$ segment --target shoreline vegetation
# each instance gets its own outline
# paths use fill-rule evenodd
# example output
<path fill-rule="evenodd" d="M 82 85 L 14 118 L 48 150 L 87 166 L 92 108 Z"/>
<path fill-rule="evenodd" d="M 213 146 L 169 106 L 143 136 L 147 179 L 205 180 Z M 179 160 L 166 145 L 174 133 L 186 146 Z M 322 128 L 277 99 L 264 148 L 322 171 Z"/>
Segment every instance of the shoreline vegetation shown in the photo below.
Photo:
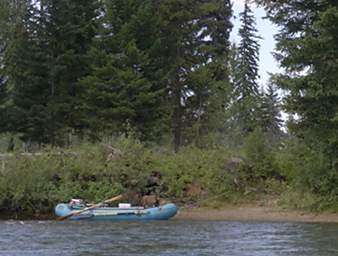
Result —
<path fill-rule="evenodd" d="M 95 203 L 119 194 L 126 195 L 125 201 L 138 206 L 143 195 L 156 195 L 163 199 L 177 204 L 181 210 L 175 219 L 202 220 L 277 221 L 327 222 L 338 222 L 338 218 L 335 201 L 331 202 L 328 197 L 316 195 L 292 180 L 288 173 L 290 168 L 281 151 L 261 154 L 259 158 L 249 157 L 260 147 L 257 140 L 249 141 L 244 152 L 231 150 L 223 146 L 216 146 L 202 149 L 194 146 L 183 148 L 178 152 L 174 152 L 170 147 L 146 146 L 135 138 L 122 136 L 106 144 L 83 144 L 69 148 L 47 148 L 34 153 L 22 153 L 2 154 L 0 169 L 0 219 L 54 219 L 54 208 L 57 203 L 67 202 L 72 198 L 81 198 L 88 202 Z M 268 159 L 269 163 L 265 168 L 263 164 Z"/>

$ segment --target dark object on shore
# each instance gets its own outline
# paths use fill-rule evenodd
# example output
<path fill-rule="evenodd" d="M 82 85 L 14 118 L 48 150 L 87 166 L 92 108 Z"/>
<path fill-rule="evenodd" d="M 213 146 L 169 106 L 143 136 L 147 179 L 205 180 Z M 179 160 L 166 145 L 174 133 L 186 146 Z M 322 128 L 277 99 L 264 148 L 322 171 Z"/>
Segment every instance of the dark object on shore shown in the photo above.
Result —
<path fill-rule="evenodd" d="M 141 202 L 142 206 L 146 207 L 159 206 L 160 202 L 160 198 L 158 196 L 154 195 L 145 195 L 144 197 L 143 195 Z"/>

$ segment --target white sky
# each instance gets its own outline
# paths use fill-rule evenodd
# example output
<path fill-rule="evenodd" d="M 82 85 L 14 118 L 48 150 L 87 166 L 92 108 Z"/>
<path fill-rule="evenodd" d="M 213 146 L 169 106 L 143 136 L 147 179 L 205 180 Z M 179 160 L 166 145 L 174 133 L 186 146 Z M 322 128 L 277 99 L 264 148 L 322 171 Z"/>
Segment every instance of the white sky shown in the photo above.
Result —
<path fill-rule="evenodd" d="M 258 9 L 256 5 L 252 5 L 252 9 L 256 18 L 258 33 L 263 39 L 260 42 L 260 61 L 259 65 L 260 69 L 259 73 L 261 78 L 260 79 L 260 85 L 264 86 L 267 84 L 269 77 L 268 73 L 276 73 L 280 71 L 277 62 L 271 54 L 275 47 L 275 41 L 273 37 L 277 32 L 277 28 L 268 20 L 262 18 L 265 16 L 265 12 L 263 8 L 259 8 Z M 239 42 L 238 31 L 240 24 L 238 14 L 243 11 L 244 7 L 244 0 L 233 0 L 233 8 L 235 17 L 233 20 L 234 27 L 231 36 L 231 42 Z"/>

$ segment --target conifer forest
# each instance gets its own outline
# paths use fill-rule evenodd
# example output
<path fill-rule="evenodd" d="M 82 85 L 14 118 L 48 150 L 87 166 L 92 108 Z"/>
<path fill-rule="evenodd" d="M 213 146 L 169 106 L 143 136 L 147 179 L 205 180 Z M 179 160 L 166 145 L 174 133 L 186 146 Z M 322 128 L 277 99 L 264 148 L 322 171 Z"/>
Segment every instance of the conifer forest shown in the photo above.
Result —
<path fill-rule="evenodd" d="M 48 213 L 55 203 L 79 197 L 94 201 L 102 200 L 114 194 L 125 193 L 144 195 L 152 191 L 183 204 L 208 199 L 210 206 L 215 201 L 242 203 L 249 201 L 271 201 L 277 199 L 278 204 L 289 208 L 316 211 L 338 211 L 338 0 L 266 0 L 246 1 L 243 10 L 238 16 L 241 25 L 237 33 L 240 40 L 234 44 L 230 38 L 233 28 L 233 10 L 231 0 L 0 0 L 0 210 L 9 213 Z M 280 73 L 271 73 L 267 84 L 261 84 L 259 75 L 260 43 L 263 35 L 259 34 L 252 8 L 257 5 L 265 9 L 267 19 L 277 27 L 276 44 L 273 54 L 281 69 Z M 155 175 L 158 180 L 154 189 L 150 184 Z"/>

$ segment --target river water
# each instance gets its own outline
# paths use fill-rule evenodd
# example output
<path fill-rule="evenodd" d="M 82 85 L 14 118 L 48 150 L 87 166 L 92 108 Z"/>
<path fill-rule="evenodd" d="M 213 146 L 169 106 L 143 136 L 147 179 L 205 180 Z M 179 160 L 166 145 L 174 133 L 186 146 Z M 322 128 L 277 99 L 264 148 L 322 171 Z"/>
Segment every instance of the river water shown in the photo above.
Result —
<path fill-rule="evenodd" d="M 47 256 L 65 255 L 88 256 L 115 255 L 166 255 L 170 256 L 181 255 L 187 256 L 194 255 L 264 256 L 287 255 L 304 256 L 338 256 L 338 224 L 271 223 L 233 222 L 213 221 L 215 222 L 181 221 L 176 220 L 160 222 L 75 222 L 35 221 L 22 222 L 14 221 L 0 221 L 0 256 L 34 256 L 38 255 Z"/>

